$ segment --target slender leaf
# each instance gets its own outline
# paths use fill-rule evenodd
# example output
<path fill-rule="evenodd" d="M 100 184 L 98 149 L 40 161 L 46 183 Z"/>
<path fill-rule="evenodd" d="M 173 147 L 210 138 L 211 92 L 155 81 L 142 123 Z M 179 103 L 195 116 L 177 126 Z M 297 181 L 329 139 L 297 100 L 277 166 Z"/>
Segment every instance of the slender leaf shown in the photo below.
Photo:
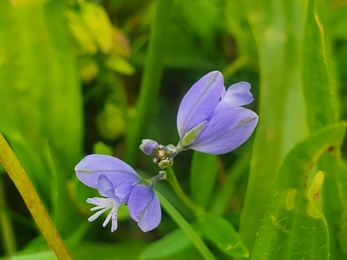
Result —
<path fill-rule="evenodd" d="M 157 192 L 158 193 L 161 204 L 163 207 L 180 228 L 182 229 L 185 234 L 192 242 L 205 259 L 215 259 L 215 258 L 207 247 L 196 232 L 191 226 L 167 200 L 161 194 Z"/>
<path fill-rule="evenodd" d="M 311 131 L 314 131 L 337 121 L 338 117 L 336 85 L 336 82 L 331 70 L 328 66 L 331 62 L 329 59 L 329 50 L 327 47 L 327 41 L 323 25 L 317 12 L 318 0 L 309 0 L 308 2 L 306 18 L 303 37 L 302 82 L 302 90 L 303 90 L 307 122 Z"/>
<path fill-rule="evenodd" d="M 237 183 L 243 174 L 245 174 L 249 168 L 249 163 L 251 156 L 251 146 L 248 145 L 243 154 L 230 168 L 227 173 L 225 180 L 221 183 L 221 187 L 216 190 L 210 210 L 212 212 L 218 215 L 222 213 L 226 210 L 231 197 L 234 192 Z"/>
<path fill-rule="evenodd" d="M 141 255 L 141 259 L 161 259 L 178 253 L 190 246 L 192 246 L 192 242 L 191 241 L 185 234 L 182 229 L 177 229 L 172 232 L 168 234 L 164 237 L 150 244 Z"/>
<path fill-rule="evenodd" d="M 55 260 L 57 259 L 53 251 L 45 251 L 47 252 L 42 252 L 31 254 L 16 256 L 9 258 L 9 260 Z"/>
<path fill-rule="evenodd" d="M 32 148 L 29 143 L 25 140 L 22 134 L 14 129 L 12 129 L 5 125 L 0 125 L 0 130 L 5 136 L 14 152 L 25 169 L 36 190 L 42 199 L 45 206 L 49 206 L 50 184 L 49 176 L 47 171 L 45 167 L 40 159 L 38 155 Z"/>
<path fill-rule="evenodd" d="M 190 181 L 191 187 L 192 198 L 195 203 L 201 206 L 206 206 L 209 201 L 213 189 L 215 184 L 216 179 L 217 167 L 217 157 L 214 155 L 206 154 L 198 152 L 194 152 L 192 161 L 191 170 L 191 177 Z"/>
<path fill-rule="evenodd" d="M 327 125 L 337 121 L 340 113 L 339 109 L 337 89 L 337 83 L 331 58 L 331 40 L 325 32 L 327 26 L 323 18 L 325 14 L 324 1 L 313 0 L 309 0 L 307 6 L 306 19 L 304 27 L 302 62 L 302 85 L 308 125 L 311 131 L 315 131 Z M 319 162 L 320 167 L 324 168 L 326 172 L 326 178 L 323 189 L 325 215 L 329 227 L 330 239 L 330 254 L 333 259 L 339 259 L 346 258 L 346 254 L 343 254 L 345 246 L 343 242 L 339 247 L 337 242 L 339 230 L 344 217 L 343 212 L 347 207 L 347 188 L 340 184 L 347 182 L 347 172 L 340 157 L 340 148 L 328 151 L 334 155 L 332 156 L 327 151 L 322 157 Z"/>
<path fill-rule="evenodd" d="M 214 244 L 217 245 L 220 250 L 230 256 L 235 257 L 249 257 L 249 252 L 246 246 L 242 243 L 239 235 L 231 224 L 220 216 L 210 213 L 204 212 L 198 216 L 199 223 L 202 229 L 203 234 Z"/>

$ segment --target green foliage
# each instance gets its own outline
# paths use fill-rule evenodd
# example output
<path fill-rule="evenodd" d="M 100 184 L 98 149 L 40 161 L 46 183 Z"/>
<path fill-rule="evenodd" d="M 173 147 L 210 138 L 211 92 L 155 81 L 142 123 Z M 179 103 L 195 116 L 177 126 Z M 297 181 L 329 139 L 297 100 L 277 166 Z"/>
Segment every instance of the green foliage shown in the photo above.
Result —
<path fill-rule="evenodd" d="M 323 22 L 320 17 L 318 10 L 319 1 L 309 0 L 308 2 L 306 20 L 304 26 L 303 42 L 306 42 L 303 46 L 302 61 L 302 86 L 304 97 L 307 121 L 310 129 L 312 131 L 319 129 L 332 123 L 337 121 L 339 117 L 338 112 L 337 89 L 335 76 L 331 70 L 331 56 L 329 47 L 326 39 L 326 35 Z"/>
<path fill-rule="evenodd" d="M 44 196 L 47 205 L 51 198 L 56 224 L 63 234 L 71 228 L 67 221 L 76 212 L 71 204 L 66 187 L 66 180 L 70 177 L 76 161 L 80 158 L 82 149 L 82 103 L 80 85 L 76 76 L 75 61 L 72 50 L 72 43 L 64 14 L 64 5 L 56 1 L 44 3 L 29 3 L 12 7 L 9 2 L 3 1 L 0 5 L 2 12 L 1 18 L 0 48 L 3 54 L 0 75 L 1 89 L 0 87 L 1 105 L 0 110 L 2 115 L 0 119 L 0 130 L 8 137 L 15 149 L 23 163 L 28 169 L 37 188 Z M 49 191 L 53 191 L 48 197 Z M 52 155 L 53 161 L 49 160 Z M 7 39 L 17 39 L 12 41 Z M 50 155 L 46 155 L 48 150 Z"/>
<path fill-rule="evenodd" d="M 176 223 L 183 231 L 187 237 L 188 237 L 205 259 L 215 259 L 215 258 L 206 245 L 204 244 L 199 235 L 192 227 L 177 211 L 164 197 L 159 194 L 159 196 L 161 204 L 166 211 Z"/>
<path fill-rule="evenodd" d="M 223 218 L 218 216 L 211 213 L 203 213 L 198 216 L 199 223 L 201 227 L 203 235 L 214 244 L 218 246 L 221 251 L 233 257 L 249 257 L 249 252 L 246 246 L 242 243 L 239 235 L 230 223 Z"/>
<path fill-rule="evenodd" d="M 162 259 L 162 258 L 174 255 L 182 251 L 193 244 L 191 242 L 181 229 L 176 229 L 161 239 L 160 239 L 153 243 L 145 249 L 141 255 L 141 259 Z"/>
<path fill-rule="evenodd" d="M 240 227 L 240 235 L 250 250 L 252 248 L 257 231 L 266 206 L 270 197 L 279 166 L 282 160 L 289 149 L 305 136 L 306 124 L 303 112 L 303 106 L 300 79 L 300 48 L 303 22 L 304 6 L 296 1 L 262 0 L 264 1 L 248 1 L 244 4 L 255 39 L 259 56 L 260 83 L 259 110 L 260 119 L 255 138 L 245 204 L 241 214 Z"/>
<path fill-rule="evenodd" d="M 209 201 L 211 197 L 212 192 L 216 180 L 217 166 L 217 157 L 214 155 L 210 155 L 198 152 L 194 152 L 191 167 L 191 172 L 190 181 L 191 185 L 192 199 L 196 204 L 202 206 L 206 206 Z"/>
<path fill-rule="evenodd" d="M 347 238 L 347 167 L 345 161 L 347 142 L 343 140 L 347 112 L 346 101 L 347 31 L 346 1 L 249 0 L 245 1 L 211 0 L 121 0 L 101 1 L 79 0 L 13 0 L 0 2 L 0 131 L 5 137 L 39 195 L 40 199 L 74 259 L 109 259 L 115 256 L 122 259 L 270 259 L 345 259 Z M 89 224 L 90 206 L 85 200 L 100 194 L 80 183 L 74 175 L 74 167 L 85 154 L 96 153 L 112 155 L 127 161 L 142 176 L 150 178 L 160 171 L 149 158 L 139 152 L 140 139 L 151 138 L 162 144 L 177 144 L 176 113 L 182 96 L 202 75 L 211 70 L 222 70 L 226 87 L 238 81 L 250 81 L 255 101 L 249 107 L 259 115 L 259 124 L 253 137 L 243 146 L 227 155 L 218 156 L 186 151 L 176 156 L 171 170 L 179 186 L 173 189 L 163 181 L 157 184 L 163 211 L 162 221 L 157 229 L 143 234 L 132 220 L 125 205 L 118 212 L 119 227 L 113 234 L 99 219 Z M 55 259 L 40 231 L 36 228 L 24 202 L 0 164 L 0 228 L 1 232 L 0 257 L 7 259 Z"/>
<path fill-rule="evenodd" d="M 324 176 L 324 172 L 318 172 L 313 180 L 309 182 L 309 175 L 310 171 L 315 169 L 314 165 L 325 150 L 337 147 L 341 145 L 346 129 L 345 123 L 329 126 L 314 133 L 308 138 L 294 147 L 285 158 L 278 173 L 270 203 L 265 212 L 263 223 L 259 231 L 251 259 L 276 259 L 280 258 L 293 259 L 311 257 L 314 259 L 329 259 L 329 236 L 327 224 L 322 209 L 322 200 L 320 192 L 323 184 Z"/>

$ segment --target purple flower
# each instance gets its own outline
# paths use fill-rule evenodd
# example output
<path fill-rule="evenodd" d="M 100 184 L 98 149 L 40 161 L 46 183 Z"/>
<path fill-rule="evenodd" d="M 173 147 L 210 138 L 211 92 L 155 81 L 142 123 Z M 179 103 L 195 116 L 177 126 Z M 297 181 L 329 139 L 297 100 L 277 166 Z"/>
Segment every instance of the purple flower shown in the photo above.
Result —
<path fill-rule="evenodd" d="M 136 221 L 141 229 L 145 232 L 149 231 L 157 227 L 161 220 L 161 210 L 159 200 L 153 188 L 156 179 L 142 180 L 131 167 L 124 162 L 112 156 L 93 154 L 86 157 L 79 162 L 75 168 L 76 174 L 79 180 L 84 184 L 92 188 L 97 189 L 102 198 L 96 197 L 87 199 L 88 203 L 95 205 L 90 211 L 98 211 L 87 220 L 93 221 L 106 211 L 110 210 L 103 224 L 104 228 L 111 220 L 111 233 L 117 229 L 117 215 L 118 207 L 122 204 L 127 204 L 130 212 L 130 216 Z"/>
<path fill-rule="evenodd" d="M 221 73 L 217 71 L 212 71 L 204 76 L 191 87 L 181 102 L 178 112 L 177 121 L 177 125 L 180 141 L 177 146 L 178 152 L 182 150 L 191 149 L 210 154 L 223 154 L 235 149 L 245 142 L 250 136 L 256 127 L 258 120 L 258 116 L 251 110 L 240 107 L 249 104 L 254 100 L 250 90 L 250 84 L 246 82 L 240 82 L 230 86 L 227 90 L 225 90 L 223 77 Z"/>

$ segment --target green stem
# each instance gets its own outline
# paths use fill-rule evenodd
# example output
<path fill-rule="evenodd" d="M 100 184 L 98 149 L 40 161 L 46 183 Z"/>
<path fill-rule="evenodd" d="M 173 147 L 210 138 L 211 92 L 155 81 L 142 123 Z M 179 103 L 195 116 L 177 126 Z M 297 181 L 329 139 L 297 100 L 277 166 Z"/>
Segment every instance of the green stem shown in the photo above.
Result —
<path fill-rule="evenodd" d="M 170 167 L 169 167 L 166 169 L 167 179 L 172 187 L 173 189 L 181 200 L 197 215 L 201 212 L 203 211 L 203 209 L 193 203 L 188 197 L 182 189 L 178 182 L 174 172 L 172 168 Z"/>
<path fill-rule="evenodd" d="M 174 1 L 172 0 L 157 0 L 156 13 L 152 25 L 147 57 L 145 64 L 138 102 L 136 108 L 136 114 L 133 127 L 130 130 L 127 141 L 127 148 L 125 156 L 125 160 L 131 165 L 134 163 L 135 157 L 142 138 L 144 138 L 143 134 L 146 133 L 149 123 L 151 114 L 155 105 L 157 104 L 157 99 L 163 67 L 165 50 L 171 15 L 172 6 Z"/>
<path fill-rule="evenodd" d="M 195 246 L 196 248 L 202 255 L 206 260 L 215 260 L 215 258 L 209 249 L 197 233 L 192 227 L 180 214 L 170 203 L 165 197 L 158 192 L 157 193 L 158 195 L 162 206 L 171 217 L 182 230 Z"/>
<path fill-rule="evenodd" d="M 232 76 L 247 63 L 247 58 L 243 56 L 240 57 L 236 59 L 236 60 L 223 70 L 222 75 L 223 73 L 224 79 L 225 81 L 231 77 Z"/>
<path fill-rule="evenodd" d="M 39 197 L 36 191 L 27 175 L 17 158 L 8 144 L 0 132 L 0 163 L 2 164 L 12 180 L 23 198 L 27 206 L 45 239 L 56 255 L 58 259 L 72 260 L 72 258 L 64 244 L 64 243 L 55 227 L 52 222 Z"/>
<path fill-rule="evenodd" d="M 12 226 L 12 224 L 8 215 L 5 211 L 0 209 L 0 224 L 4 247 L 7 256 L 13 255 L 15 253 L 16 249 L 16 242 Z M 6 199 L 3 182 L 1 178 L 0 179 L 0 206 L 2 207 L 6 207 Z"/>

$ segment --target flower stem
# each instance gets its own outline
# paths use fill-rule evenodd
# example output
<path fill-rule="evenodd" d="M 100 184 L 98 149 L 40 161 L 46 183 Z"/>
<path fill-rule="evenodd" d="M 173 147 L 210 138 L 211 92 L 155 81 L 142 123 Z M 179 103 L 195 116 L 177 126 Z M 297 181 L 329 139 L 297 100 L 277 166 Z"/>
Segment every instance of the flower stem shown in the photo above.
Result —
<path fill-rule="evenodd" d="M 38 226 L 50 247 L 51 247 L 58 259 L 73 260 L 58 232 L 53 224 L 44 207 L 38 195 L 26 173 L 10 147 L 0 132 L 0 163 L 2 164 L 19 191 Z"/>
<path fill-rule="evenodd" d="M 166 169 L 167 179 L 174 190 L 180 199 L 197 215 L 201 212 L 203 211 L 203 209 L 193 203 L 188 197 L 182 189 L 178 182 L 174 172 L 172 168 L 170 167 L 169 167 Z"/>
<path fill-rule="evenodd" d="M 138 147 L 141 142 L 141 137 L 146 131 L 150 117 L 154 107 L 157 103 L 157 99 L 160 83 L 161 75 L 163 68 L 165 49 L 169 28 L 172 7 L 174 0 L 157 0 L 156 9 L 156 13 L 152 24 L 147 57 L 145 64 L 138 102 L 136 108 L 136 114 L 132 128 L 127 140 L 127 148 L 125 156 L 125 161 L 132 165 L 134 162 Z"/>
<path fill-rule="evenodd" d="M 242 56 L 238 58 L 232 63 L 222 71 L 223 76 L 225 81 L 235 74 L 238 70 L 244 66 L 247 62 L 248 61 L 246 57 Z"/>

